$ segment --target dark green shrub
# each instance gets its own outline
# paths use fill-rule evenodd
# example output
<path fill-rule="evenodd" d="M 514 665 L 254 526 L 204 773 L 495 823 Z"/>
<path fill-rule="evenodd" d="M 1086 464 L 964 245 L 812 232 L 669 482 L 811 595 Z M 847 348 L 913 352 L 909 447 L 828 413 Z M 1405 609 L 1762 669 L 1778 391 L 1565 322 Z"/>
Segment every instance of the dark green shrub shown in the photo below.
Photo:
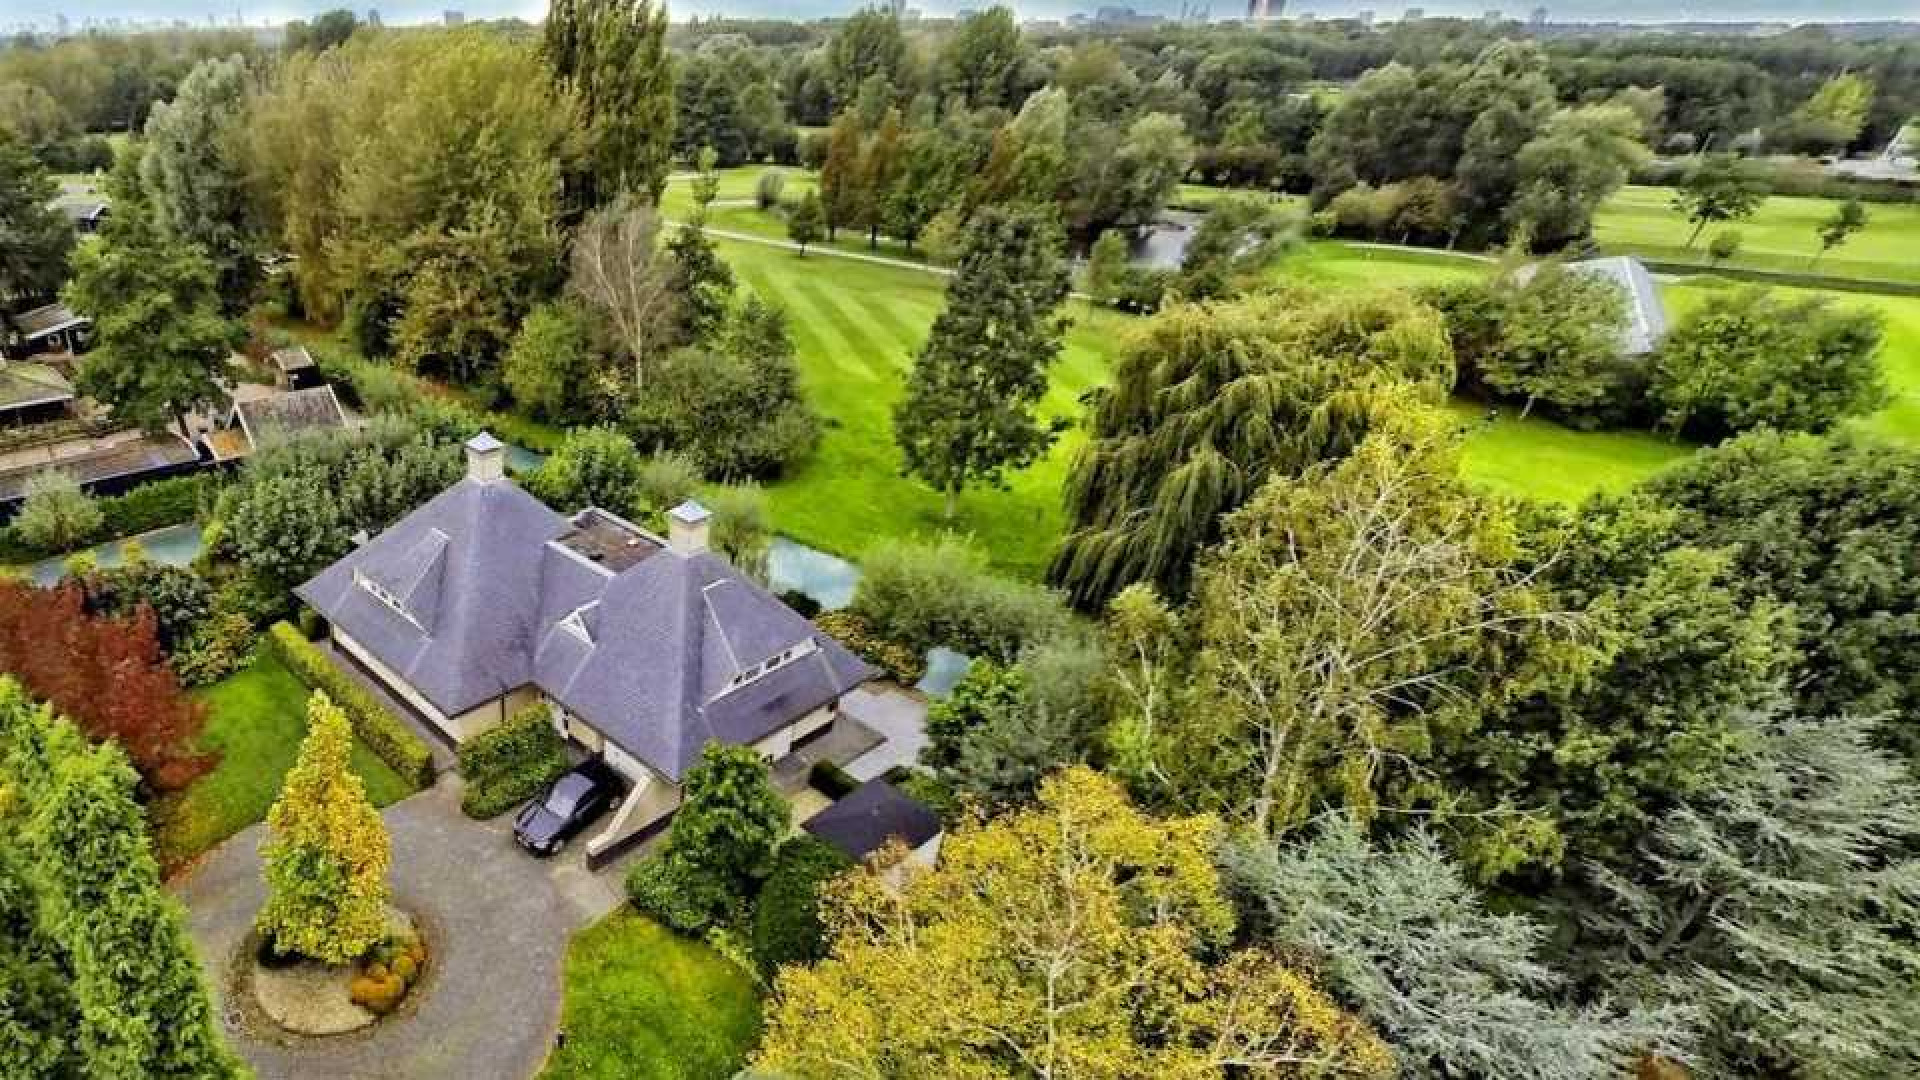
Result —
<path fill-rule="evenodd" d="M 809 772 L 809 784 L 816 790 L 833 799 L 840 799 L 849 794 L 859 786 L 859 782 L 838 765 L 828 761 L 814 763 Z"/>
<path fill-rule="evenodd" d="M 822 605 L 807 594 L 797 589 L 789 589 L 779 594 L 781 602 L 804 617 L 811 619 L 822 612 Z"/>
<path fill-rule="evenodd" d="M 310 688 L 322 690 L 343 709 L 355 733 L 371 751 L 403 777 L 420 787 L 430 786 L 434 779 L 432 755 L 426 743 L 364 688 L 337 669 L 316 645 L 306 639 L 292 624 L 276 621 L 269 630 L 268 643 L 285 666 Z"/>
<path fill-rule="evenodd" d="M 101 535 L 111 537 L 126 537 L 194 520 L 210 507 L 220 483 L 219 475 L 212 473 L 195 473 L 155 481 L 136 487 L 122 495 L 100 500 L 98 504 L 104 519 Z"/>
<path fill-rule="evenodd" d="M 475 819 L 491 818 L 532 797 L 569 768 L 563 740 L 553 727 L 546 706 L 538 704 L 522 709 L 500 725 L 463 743 L 458 750 L 460 770 L 467 784 L 462 801 L 462 810 Z"/>
<path fill-rule="evenodd" d="M 818 912 L 821 885 L 854 864 L 837 849 L 807 834 L 792 836 L 777 852 L 774 868 L 764 884 L 755 907 L 752 931 L 752 952 L 762 972 L 769 977 L 781 966 L 811 964 L 825 956 L 826 934 Z"/>
<path fill-rule="evenodd" d="M 213 589 L 203 578 L 188 569 L 139 558 L 116 568 L 99 570 L 83 579 L 89 611 L 124 617 L 144 606 L 154 613 L 161 646 L 170 654 L 197 633 L 214 612 Z"/>
<path fill-rule="evenodd" d="M 638 910 L 672 929 L 685 934 L 697 935 L 724 919 L 734 899 L 723 883 L 670 855 L 659 855 L 632 866 L 625 881 L 628 897 Z"/>
<path fill-rule="evenodd" d="M 206 686 L 239 670 L 249 661 L 255 642 L 253 625 L 243 616 L 231 612 L 213 616 L 203 623 L 171 653 L 171 666 L 182 683 L 188 686 Z"/>

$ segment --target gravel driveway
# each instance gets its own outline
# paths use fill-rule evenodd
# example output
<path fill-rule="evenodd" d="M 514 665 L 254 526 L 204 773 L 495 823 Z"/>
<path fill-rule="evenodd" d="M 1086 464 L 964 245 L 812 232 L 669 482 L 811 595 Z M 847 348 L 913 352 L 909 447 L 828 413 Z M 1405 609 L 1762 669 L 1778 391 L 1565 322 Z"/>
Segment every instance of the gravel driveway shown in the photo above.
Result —
<path fill-rule="evenodd" d="M 562 957 L 570 935 L 613 909 L 621 900 L 615 879 L 591 874 L 578 855 L 543 861 L 530 858 L 512 843 L 509 814 L 485 823 L 470 821 L 459 810 L 459 780 L 452 777 L 383 811 L 393 840 L 393 881 L 396 903 L 418 918 L 433 950 L 427 980 L 402 1012 L 359 1034 L 305 1040 L 262 1028 L 249 1012 L 229 1001 L 228 964 L 245 937 L 265 896 L 258 847 L 264 827 L 250 827 L 208 855 L 195 870 L 171 886 L 189 909 L 189 924 L 232 1045 L 251 1063 L 262 1080 L 326 1077 L 330 1080 L 518 1080 L 537 1071 L 551 1046 L 559 1019 Z"/>

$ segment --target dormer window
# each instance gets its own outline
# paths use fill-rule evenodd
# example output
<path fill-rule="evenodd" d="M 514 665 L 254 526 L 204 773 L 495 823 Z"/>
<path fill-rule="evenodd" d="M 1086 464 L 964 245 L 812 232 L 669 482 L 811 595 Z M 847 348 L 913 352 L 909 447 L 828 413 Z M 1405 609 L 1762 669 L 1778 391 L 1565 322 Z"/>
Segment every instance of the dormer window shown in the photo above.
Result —
<path fill-rule="evenodd" d="M 406 608 L 400 598 L 382 584 L 356 568 L 354 572 L 354 581 L 356 585 L 413 625 L 424 630 L 418 621 Z"/>
<path fill-rule="evenodd" d="M 738 673 L 730 679 L 722 694 L 747 685 L 793 662 L 818 650 L 814 640 L 809 637 Z"/>
<path fill-rule="evenodd" d="M 561 627 L 584 643 L 590 646 L 594 645 L 594 641 L 585 621 L 584 614 L 594 604 L 589 604 L 576 609 L 564 618 L 560 623 Z"/>

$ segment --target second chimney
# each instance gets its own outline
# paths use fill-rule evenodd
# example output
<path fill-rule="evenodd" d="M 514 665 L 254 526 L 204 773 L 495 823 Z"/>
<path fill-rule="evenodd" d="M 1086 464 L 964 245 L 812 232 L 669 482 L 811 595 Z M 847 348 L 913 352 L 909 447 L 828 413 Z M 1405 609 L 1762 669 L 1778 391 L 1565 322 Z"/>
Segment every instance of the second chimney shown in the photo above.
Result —
<path fill-rule="evenodd" d="M 505 444 L 485 430 L 466 441 L 467 478 L 478 483 L 491 483 L 505 478 Z"/>
<path fill-rule="evenodd" d="M 711 513 L 697 501 L 690 499 L 672 509 L 667 515 L 669 524 L 668 545 L 671 550 L 682 555 L 692 555 L 706 552 L 709 547 L 709 529 Z"/>

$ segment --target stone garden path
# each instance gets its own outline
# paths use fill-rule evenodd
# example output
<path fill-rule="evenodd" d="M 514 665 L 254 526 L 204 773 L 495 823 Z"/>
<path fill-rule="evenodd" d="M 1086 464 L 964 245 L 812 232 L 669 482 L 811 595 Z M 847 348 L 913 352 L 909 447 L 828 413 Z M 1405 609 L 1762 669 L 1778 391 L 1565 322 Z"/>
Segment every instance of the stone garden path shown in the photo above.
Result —
<path fill-rule="evenodd" d="M 392 837 L 394 900 L 419 920 L 433 950 L 418 1002 L 364 1032 L 321 1039 L 297 1039 L 263 1028 L 256 1011 L 240 1008 L 229 985 L 230 964 L 265 896 L 258 853 L 264 827 L 255 825 L 229 840 L 171 886 L 189 910 L 189 925 L 231 1043 L 265 1080 L 323 1077 L 333 1080 L 519 1080 L 539 1070 L 553 1042 L 560 1015 L 562 958 L 570 935 L 621 903 L 616 877 L 590 873 L 578 857 L 536 861 L 513 844 L 510 816 L 474 823 L 459 810 L 460 782 L 450 775 L 431 788 L 383 811 Z"/>

